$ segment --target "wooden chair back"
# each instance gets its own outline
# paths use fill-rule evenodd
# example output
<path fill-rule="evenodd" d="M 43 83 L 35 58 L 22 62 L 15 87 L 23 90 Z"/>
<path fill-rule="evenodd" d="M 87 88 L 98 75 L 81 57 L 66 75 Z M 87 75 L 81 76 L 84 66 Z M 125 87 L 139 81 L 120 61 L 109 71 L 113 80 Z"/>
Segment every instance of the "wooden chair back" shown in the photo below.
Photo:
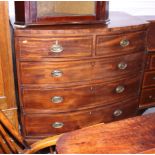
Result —
<path fill-rule="evenodd" d="M 6 152 L 7 154 L 14 153 L 21 153 L 23 149 L 28 149 L 28 145 L 27 144 L 22 137 L 11 123 L 2 111 L 0 109 L 0 141 L 1 147 L 5 154 Z"/>

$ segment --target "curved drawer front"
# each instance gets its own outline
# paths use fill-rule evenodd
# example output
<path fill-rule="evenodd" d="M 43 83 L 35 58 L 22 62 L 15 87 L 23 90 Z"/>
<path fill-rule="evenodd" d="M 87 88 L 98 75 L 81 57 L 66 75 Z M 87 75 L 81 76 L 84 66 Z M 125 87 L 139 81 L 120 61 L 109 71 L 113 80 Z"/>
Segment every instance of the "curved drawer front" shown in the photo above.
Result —
<path fill-rule="evenodd" d="M 144 80 L 143 83 L 144 87 L 153 86 L 155 86 L 155 71 L 151 71 L 149 72 L 145 72 L 144 76 Z"/>
<path fill-rule="evenodd" d="M 35 114 L 29 115 L 31 114 L 24 115 L 24 121 L 26 136 L 43 136 L 59 134 L 65 132 L 71 131 L 77 129 L 88 126 L 103 122 L 108 122 L 113 121 L 124 118 L 130 116 L 131 116 L 135 113 L 137 106 L 137 102 L 135 98 L 134 100 L 126 101 L 119 104 L 112 105 L 107 107 L 90 109 L 90 110 L 75 112 L 71 113 L 53 114 Z"/>
<path fill-rule="evenodd" d="M 90 80 L 91 76 L 91 63 L 87 62 L 60 62 L 56 63 L 52 62 L 21 62 L 20 65 L 21 76 L 21 80 L 22 84 L 58 84 L 70 82 L 74 82 Z"/>
<path fill-rule="evenodd" d="M 102 79 L 102 81 L 109 81 L 109 80 L 121 78 L 123 75 L 127 77 L 131 75 L 140 72 L 142 69 L 142 65 L 144 64 L 140 63 L 143 61 L 144 55 L 143 53 L 135 53 L 129 55 L 121 56 L 113 58 L 108 58 L 97 60 L 93 60 L 90 62 L 82 61 L 81 63 L 80 61 L 74 62 L 36 62 L 30 63 L 32 62 L 21 62 L 20 67 L 21 75 L 21 79 L 23 84 L 60 84 L 70 82 L 77 82 L 91 80 Z"/>
<path fill-rule="evenodd" d="M 152 106 L 155 105 L 155 88 L 152 88 L 148 89 L 143 89 L 142 92 L 141 96 L 140 107 L 146 107 L 152 105 Z"/>
<path fill-rule="evenodd" d="M 151 55 L 150 58 L 149 65 L 149 69 L 155 69 L 155 55 Z"/>
<path fill-rule="evenodd" d="M 86 36 L 82 37 L 70 37 L 46 38 L 20 38 L 19 40 L 20 48 L 19 46 L 20 57 L 25 59 L 28 58 L 42 58 L 47 57 L 45 58 L 56 57 L 84 57 L 91 56 L 92 54 L 92 46 L 93 38 L 90 36 Z"/>
<path fill-rule="evenodd" d="M 114 82 L 106 83 L 102 83 L 94 85 L 79 87 L 68 88 L 50 89 L 23 89 L 22 94 L 22 100 L 25 112 L 35 112 L 44 113 L 49 111 L 50 112 L 55 112 L 72 111 L 74 110 L 87 108 L 110 104 L 113 103 L 117 102 L 121 102 L 122 100 L 127 99 L 133 97 L 137 97 L 139 93 L 139 87 L 140 81 L 139 76 L 135 77 L 129 77 L 130 79 L 131 80 L 125 79 Z"/>
<path fill-rule="evenodd" d="M 136 53 L 128 55 L 120 56 L 118 56 L 114 58 L 109 58 L 96 61 L 95 66 L 93 72 L 93 79 L 100 79 L 107 80 L 116 79 L 122 77 L 124 74 L 126 77 L 136 73 L 136 74 L 142 70 L 143 66 L 142 62 L 144 59 L 144 53 L 142 52 L 140 53 Z"/>
<path fill-rule="evenodd" d="M 145 48 L 145 32 L 136 32 L 134 33 L 128 33 L 120 35 L 104 36 L 97 36 L 96 53 L 96 55 L 110 56 L 115 55 L 119 55 L 134 52 L 140 50 L 144 50 Z"/>
<path fill-rule="evenodd" d="M 24 111 L 29 112 L 37 112 L 41 113 L 50 111 L 51 112 L 60 112 L 74 110 L 80 109 L 85 107 L 86 108 L 90 106 L 95 106 L 93 103 L 92 99 L 93 93 L 91 86 L 86 86 L 84 87 L 77 87 L 69 88 L 49 89 L 23 89 L 22 92 L 22 100 L 24 108 Z"/>

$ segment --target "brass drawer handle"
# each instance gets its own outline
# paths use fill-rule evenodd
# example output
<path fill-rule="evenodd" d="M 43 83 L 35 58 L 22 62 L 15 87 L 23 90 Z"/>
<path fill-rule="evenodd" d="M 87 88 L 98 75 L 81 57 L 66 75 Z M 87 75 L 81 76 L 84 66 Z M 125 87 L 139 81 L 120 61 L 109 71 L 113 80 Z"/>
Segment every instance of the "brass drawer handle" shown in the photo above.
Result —
<path fill-rule="evenodd" d="M 61 77 L 63 74 L 63 72 L 59 70 L 56 70 L 52 71 L 51 75 L 54 77 Z"/>
<path fill-rule="evenodd" d="M 60 122 L 54 122 L 52 125 L 53 128 L 62 128 L 64 125 L 64 123 Z"/>
<path fill-rule="evenodd" d="M 125 87 L 121 85 L 120 85 L 118 86 L 117 86 L 115 90 L 117 94 L 118 93 L 123 93 L 125 89 Z"/>
<path fill-rule="evenodd" d="M 118 109 L 114 111 L 113 114 L 116 118 L 117 117 L 121 115 L 122 115 L 123 111 L 119 109 Z"/>
<path fill-rule="evenodd" d="M 50 51 L 54 53 L 60 53 L 64 50 L 62 46 L 57 42 L 59 41 L 56 41 L 55 44 L 54 44 L 51 46 Z"/>
<path fill-rule="evenodd" d="M 121 62 L 118 64 L 118 68 L 122 70 L 126 69 L 128 65 L 126 64 L 128 63 Z"/>
<path fill-rule="evenodd" d="M 62 98 L 64 97 L 59 96 L 55 96 L 51 98 L 51 101 L 56 104 L 61 103 L 62 103 L 64 99 Z"/>
<path fill-rule="evenodd" d="M 149 99 L 151 100 L 155 100 L 155 96 L 154 98 L 152 95 L 149 95 Z"/>
<path fill-rule="evenodd" d="M 130 44 L 129 40 L 125 39 L 124 39 L 120 41 L 120 45 L 123 47 L 125 47 L 129 45 Z"/>

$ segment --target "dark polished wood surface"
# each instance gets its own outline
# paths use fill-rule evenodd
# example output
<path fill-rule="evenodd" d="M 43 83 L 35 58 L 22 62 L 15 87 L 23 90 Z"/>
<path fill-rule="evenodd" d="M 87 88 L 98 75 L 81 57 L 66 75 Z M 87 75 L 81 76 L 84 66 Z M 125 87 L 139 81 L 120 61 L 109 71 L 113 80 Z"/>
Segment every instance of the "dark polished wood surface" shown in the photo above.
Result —
<path fill-rule="evenodd" d="M 141 17 L 141 19 L 144 19 L 148 21 L 149 23 L 149 25 L 147 33 L 147 61 L 146 65 L 145 70 L 143 81 L 143 86 L 141 95 L 140 108 L 148 108 L 154 106 L 155 106 L 155 73 L 155 16 L 143 16 L 145 17 Z"/>
<path fill-rule="evenodd" d="M 58 141 L 56 145 L 56 146 L 58 153 L 67 154 L 116 154 L 114 153 L 120 154 L 124 154 L 128 153 L 131 154 L 138 153 L 151 149 L 155 147 L 155 113 L 151 114 L 128 119 L 107 124 L 100 124 L 85 128 L 64 134 Z"/>
<path fill-rule="evenodd" d="M 140 95 L 140 90 L 142 86 L 142 78 L 146 57 L 145 51 L 146 47 L 146 38 L 147 23 L 135 17 L 118 12 L 118 13 L 111 13 L 111 22 L 107 26 L 99 25 L 74 25 L 30 27 L 22 29 L 17 27 L 15 30 L 15 38 L 16 56 L 18 79 L 21 115 L 23 134 L 25 138 L 30 139 L 44 137 L 77 129 L 98 123 L 104 122 L 108 122 L 121 119 L 128 117 L 132 117 L 138 111 L 138 102 Z"/>
<path fill-rule="evenodd" d="M 40 88 L 31 88 L 25 87 L 22 91 L 22 100 L 24 111 L 30 113 L 45 113 L 50 112 L 54 113 L 59 112 L 66 112 L 73 111 L 90 108 L 98 106 L 108 105 L 117 102 L 121 102 L 126 99 L 133 97 L 138 97 L 140 84 L 139 77 L 140 79 L 140 75 L 135 77 L 130 76 L 128 81 L 128 77 L 125 78 L 118 81 L 105 83 L 101 83 L 85 86 L 68 87 L 68 89 L 64 84 L 64 87 L 60 88 L 55 88 L 55 89 L 43 87 L 39 89 Z M 125 87 L 125 91 L 124 92 L 119 94 L 115 90 L 119 85 L 123 85 Z M 63 99 L 62 100 L 61 102 L 56 104 L 52 100 L 55 96 L 59 96 Z"/>
<path fill-rule="evenodd" d="M 64 113 L 54 113 L 52 114 L 47 112 L 42 114 L 43 113 L 35 114 L 24 114 L 23 117 L 25 127 L 25 131 L 26 138 L 30 138 L 50 136 L 70 131 L 82 128 L 88 126 L 89 126 L 103 122 L 107 123 L 112 121 L 116 121 L 118 120 L 136 115 L 136 111 L 135 110 L 138 106 L 138 100 L 135 98 L 128 100 L 118 103 L 112 105 L 95 108 L 88 109 L 79 111 Z M 58 122 L 62 124 L 62 126 L 57 128 L 53 126 Z M 116 111 L 121 111 L 121 115 L 115 116 Z"/>

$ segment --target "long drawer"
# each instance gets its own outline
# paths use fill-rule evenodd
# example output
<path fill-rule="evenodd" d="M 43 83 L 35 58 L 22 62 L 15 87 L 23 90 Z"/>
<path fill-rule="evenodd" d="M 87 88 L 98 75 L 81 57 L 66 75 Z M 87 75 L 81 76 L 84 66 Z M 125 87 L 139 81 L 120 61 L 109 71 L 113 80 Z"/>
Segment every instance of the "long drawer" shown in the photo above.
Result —
<path fill-rule="evenodd" d="M 142 50 L 142 52 L 145 48 L 145 32 L 137 32 L 133 33 L 128 33 L 120 35 L 104 36 L 97 36 L 96 51 L 96 55 L 111 56 L 115 55 L 119 55 L 133 52 L 140 50 Z"/>
<path fill-rule="evenodd" d="M 85 81 L 92 80 L 101 79 L 104 81 L 106 81 L 114 79 L 118 79 L 123 76 L 123 75 L 127 77 L 131 75 L 131 74 L 135 74 L 141 71 L 142 69 L 143 64 L 141 63 L 144 59 L 144 53 L 142 52 L 137 52 L 137 53 L 126 55 L 120 56 L 113 58 L 102 59 L 96 60 L 86 61 L 80 62 L 82 61 L 70 62 L 21 62 L 20 66 L 21 76 L 21 80 L 22 84 L 61 84 L 63 83 Z"/>
<path fill-rule="evenodd" d="M 147 89 L 143 89 L 142 91 L 140 104 L 140 108 L 147 107 L 148 105 L 148 108 L 151 104 L 151 106 L 155 105 L 155 88 L 149 88 Z"/>
<path fill-rule="evenodd" d="M 94 108 L 92 109 L 70 113 L 47 114 L 27 114 L 23 115 L 24 127 L 25 135 L 27 136 L 31 136 L 35 137 L 40 136 L 45 136 L 59 134 L 65 132 L 71 131 L 77 129 L 95 124 L 103 122 L 108 122 L 117 120 L 131 116 L 135 114 L 138 104 L 137 100 L 133 98 L 133 100 L 121 102 L 122 103 L 112 105 L 107 107 Z"/>
<path fill-rule="evenodd" d="M 99 106 L 103 105 L 107 105 L 112 103 L 119 102 L 128 98 L 135 97 L 139 96 L 140 77 L 137 73 L 137 76 L 132 77 L 130 75 L 129 79 L 125 78 L 118 81 L 106 83 L 101 83 L 92 85 L 75 87 L 51 89 L 47 88 L 31 89 L 26 88 L 22 89 L 22 104 L 25 112 L 31 113 L 35 113 L 56 112 L 70 111 L 74 111 L 78 109 L 81 109 Z"/>
<path fill-rule="evenodd" d="M 90 56 L 92 55 L 92 51 L 93 39 L 91 36 L 85 36 L 83 37 L 60 37 L 42 38 L 30 38 L 22 37 L 18 39 L 18 42 L 20 46 L 18 48 L 19 56 L 22 58 L 41 58 L 60 57 L 58 58 L 65 57 L 85 57 Z"/>

